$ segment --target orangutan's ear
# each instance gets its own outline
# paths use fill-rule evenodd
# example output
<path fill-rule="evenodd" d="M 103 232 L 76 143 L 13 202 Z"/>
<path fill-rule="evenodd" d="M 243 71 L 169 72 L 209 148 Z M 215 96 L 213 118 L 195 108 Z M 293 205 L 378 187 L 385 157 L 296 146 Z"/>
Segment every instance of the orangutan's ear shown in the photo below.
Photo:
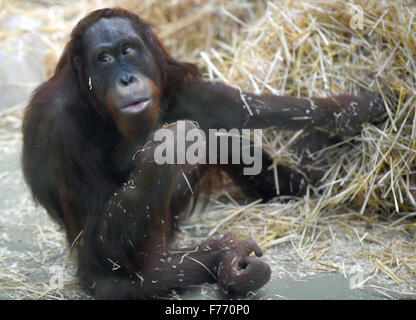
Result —
<path fill-rule="evenodd" d="M 74 56 L 73 59 L 73 63 L 77 71 L 81 71 L 81 65 L 82 67 L 81 58 L 80 56 Z"/>

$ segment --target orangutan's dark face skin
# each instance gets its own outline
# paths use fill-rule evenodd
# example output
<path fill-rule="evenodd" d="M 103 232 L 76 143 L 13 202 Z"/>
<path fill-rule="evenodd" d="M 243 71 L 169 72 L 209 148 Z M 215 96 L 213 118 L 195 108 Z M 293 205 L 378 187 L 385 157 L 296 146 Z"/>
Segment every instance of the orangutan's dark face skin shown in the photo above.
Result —
<path fill-rule="evenodd" d="M 134 140 L 134 136 L 139 136 L 138 128 L 134 128 L 134 123 L 143 123 L 150 128 L 141 128 L 147 131 L 156 123 L 158 116 L 160 78 L 158 69 L 150 50 L 145 44 L 128 19 L 122 18 L 104 18 L 92 25 L 85 33 L 82 39 L 83 45 L 86 50 L 83 54 L 82 61 L 85 79 L 90 89 L 102 108 L 107 109 L 110 113 L 121 131 L 125 136 Z"/>

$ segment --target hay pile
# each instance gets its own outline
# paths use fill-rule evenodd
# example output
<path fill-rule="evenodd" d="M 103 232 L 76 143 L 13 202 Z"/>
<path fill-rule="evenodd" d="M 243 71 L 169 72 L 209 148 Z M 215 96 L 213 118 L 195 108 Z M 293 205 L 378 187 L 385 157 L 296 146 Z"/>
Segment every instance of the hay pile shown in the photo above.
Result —
<path fill-rule="evenodd" d="M 300 278 L 326 272 L 340 272 L 350 279 L 358 268 L 363 275 L 363 280 L 353 285 L 357 288 L 373 288 L 389 297 L 404 296 L 416 296 L 416 222 L 416 98 L 415 84 L 416 80 L 416 6 L 408 1 L 370 1 L 360 4 L 363 10 L 363 29 L 349 26 L 356 12 L 351 5 L 342 1 L 325 0 L 281 1 L 219 0 L 202 1 L 146 0 L 135 3 L 124 1 L 85 1 L 62 3 L 57 7 L 47 9 L 42 5 L 31 4 L 32 10 L 26 12 L 45 18 L 45 29 L 35 31 L 49 46 L 47 65 L 52 70 L 64 44 L 68 32 L 78 20 L 92 9 L 115 4 L 135 11 L 158 27 L 156 31 L 175 57 L 197 63 L 204 70 L 206 79 L 219 80 L 255 93 L 270 93 L 307 97 L 347 93 L 355 94 L 367 90 L 382 93 L 388 107 L 387 116 L 376 124 L 364 124 L 361 134 L 347 139 L 343 143 L 316 154 L 318 158 L 327 160 L 326 175 L 315 189 L 321 196 L 309 196 L 262 204 L 257 201 L 243 207 L 226 194 L 230 201 L 224 203 L 215 200 L 207 213 L 193 215 L 184 225 L 177 241 L 182 242 L 200 241 L 194 235 L 220 234 L 231 231 L 245 237 L 250 236 L 257 240 L 266 251 L 266 258 L 273 266 L 274 276 Z M 281 133 L 270 129 L 264 136 L 264 147 L 274 160 L 274 165 L 300 162 L 290 148 L 301 132 Z M 19 1 L 5 1 L 3 12 L 15 12 L 27 5 Z M 58 14 L 45 15 L 45 9 L 63 13 L 62 18 L 57 24 Z M 292 267 L 283 267 L 285 261 L 292 263 Z"/>
<path fill-rule="evenodd" d="M 346 139 L 344 143 L 317 153 L 317 159 L 325 159 L 328 163 L 325 176 L 317 187 L 320 197 L 293 199 L 288 203 L 257 204 L 245 209 L 231 204 L 223 205 L 217 214 L 222 217 L 235 214 L 218 228 L 218 215 L 200 220 L 210 221 L 216 231 L 240 231 L 242 236 L 249 234 L 258 240 L 264 248 L 275 248 L 282 254 L 295 255 L 312 274 L 322 270 L 338 270 L 347 275 L 354 267 L 361 267 L 366 278 L 355 287 L 384 287 L 384 291 L 415 295 L 416 275 L 415 211 L 416 207 L 416 139 L 415 60 L 416 56 L 415 35 L 415 6 L 399 1 L 370 1 L 363 8 L 363 29 L 354 29 L 349 26 L 354 12 L 345 1 L 270 1 L 263 17 L 243 28 L 241 37 L 232 50 L 201 54 L 207 66 L 208 77 L 226 82 L 257 93 L 267 92 L 307 97 L 344 93 L 357 94 L 365 89 L 382 93 L 388 107 L 386 118 L 376 125 L 365 124 L 360 135 Z M 300 160 L 289 149 L 300 132 L 288 134 L 270 132 L 264 138 L 265 148 L 273 158 L 275 165 L 295 163 Z M 291 243 L 283 252 L 279 245 L 284 242 Z"/>

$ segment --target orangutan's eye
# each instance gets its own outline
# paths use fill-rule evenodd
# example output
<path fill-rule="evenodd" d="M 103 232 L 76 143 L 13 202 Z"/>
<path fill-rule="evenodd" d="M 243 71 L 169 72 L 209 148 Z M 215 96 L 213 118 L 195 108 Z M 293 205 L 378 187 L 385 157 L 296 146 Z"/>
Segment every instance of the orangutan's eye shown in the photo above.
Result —
<path fill-rule="evenodd" d="M 134 49 L 130 46 L 125 46 L 122 50 L 122 55 L 126 55 L 132 52 L 133 50 Z"/>
<path fill-rule="evenodd" d="M 111 61 L 112 59 L 113 58 L 109 55 L 107 54 L 103 54 L 99 56 L 98 60 L 103 63 L 106 63 Z"/>

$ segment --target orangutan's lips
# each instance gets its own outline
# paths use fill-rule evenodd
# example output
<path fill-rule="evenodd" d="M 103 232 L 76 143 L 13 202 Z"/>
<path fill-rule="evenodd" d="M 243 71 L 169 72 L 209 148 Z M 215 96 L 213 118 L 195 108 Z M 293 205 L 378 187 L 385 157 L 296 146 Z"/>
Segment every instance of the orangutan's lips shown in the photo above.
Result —
<path fill-rule="evenodd" d="M 120 108 L 121 112 L 126 113 L 137 113 L 142 111 L 146 109 L 149 104 L 150 100 L 150 98 L 146 97 L 144 98 L 136 99 L 136 100 L 123 107 Z"/>

